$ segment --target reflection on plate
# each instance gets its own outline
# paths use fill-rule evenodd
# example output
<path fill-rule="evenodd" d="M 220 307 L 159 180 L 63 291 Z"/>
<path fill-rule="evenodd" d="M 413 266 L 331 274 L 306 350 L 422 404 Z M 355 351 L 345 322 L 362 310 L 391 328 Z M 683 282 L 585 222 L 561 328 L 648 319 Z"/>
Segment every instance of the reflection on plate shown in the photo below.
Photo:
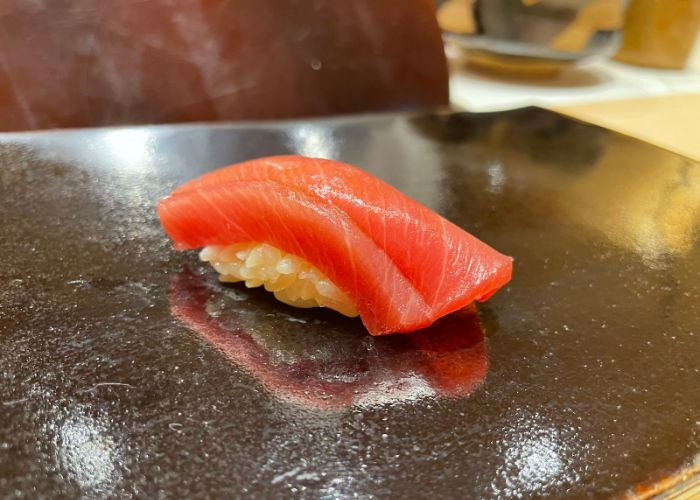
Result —
<path fill-rule="evenodd" d="M 408 335 L 370 337 L 358 321 L 336 317 L 332 313 L 300 311 L 270 303 L 265 296 L 234 286 L 222 286 L 209 275 L 199 275 L 187 270 L 174 277 L 171 285 L 169 299 L 172 314 L 204 339 L 218 348 L 234 363 L 252 375 L 269 391 L 280 399 L 311 408 L 334 409 L 406 401 L 435 396 L 464 397 L 480 386 L 487 372 L 487 356 L 483 332 L 475 309 L 467 308 L 442 319 L 425 329 Z M 300 316 L 293 316 L 283 311 L 292 311 Z"/>

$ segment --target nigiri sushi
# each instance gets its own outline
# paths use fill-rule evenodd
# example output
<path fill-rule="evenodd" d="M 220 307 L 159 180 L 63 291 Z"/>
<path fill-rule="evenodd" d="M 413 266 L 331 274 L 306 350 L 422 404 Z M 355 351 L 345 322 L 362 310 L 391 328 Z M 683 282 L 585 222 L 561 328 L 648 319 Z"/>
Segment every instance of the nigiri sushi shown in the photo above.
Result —
<path fill-rule="evenodd" d="M 428 326 L 436 320 L 473 302 L 485 300 L 511 279 L 512 260 L 381 180 L 360 169 L 337 161 L 297 156 L 277 156 L 257 159 L 219 169 L 184 184 L 158 202 L 157 210 L 163 227 L 179 250 L 202 248 L 200 258 L 211 263 L 225 282 L 244 281 L 248 287 L 263 286 L 285 304 L 300 307 L 328 307 L 348 316 L 359 315 L 371 335 L 408 332 Z"/>

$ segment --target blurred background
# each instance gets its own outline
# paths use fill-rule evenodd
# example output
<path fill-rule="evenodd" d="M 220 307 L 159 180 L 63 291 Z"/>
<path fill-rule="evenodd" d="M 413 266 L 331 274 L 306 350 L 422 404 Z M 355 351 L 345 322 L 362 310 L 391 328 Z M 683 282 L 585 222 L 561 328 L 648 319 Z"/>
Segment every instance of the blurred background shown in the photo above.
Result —
<path fill-rule="evenodd" d="M 4 0 L 0 6 L 0 127 L 4 131 L 73 127 L 199 121 L 280 119 L 379 111 L 433 109 L 442 105 L 478 112 L 538 105 L 628 133 L 694 158 L 700 158 L 694 127 L 700 114 L 700 0 L 356 0 L 349 2 L 310 0 Z"/>
<path fill-rule="evenodd" d="M 449 0 L 438 3 L 438 19 L 444 34 L 451 70 L 450 90 L 452 104 L 473 111 L 491 111 L 534 105 L 550 108 L 577 118 L 620 131 L 693 158 L 700 159 L 700 147 L 696 131 L 700 118 L 700 46 L 698 31 L 700 24 L 700 0 Z"/>

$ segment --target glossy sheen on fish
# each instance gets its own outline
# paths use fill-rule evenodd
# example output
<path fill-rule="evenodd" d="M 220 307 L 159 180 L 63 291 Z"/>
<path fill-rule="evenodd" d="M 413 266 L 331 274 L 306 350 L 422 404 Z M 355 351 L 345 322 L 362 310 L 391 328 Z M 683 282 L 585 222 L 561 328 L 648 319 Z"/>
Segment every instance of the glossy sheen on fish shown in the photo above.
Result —
<path fill-rule="evenodd" d="M 179 250 L 252 241 L 266 243 L 303 258 L 318 268 L 354 301 L 365 326 L 372 335 L 412 331 L 427 326 L 439 318 L 476 300 L 485 300 L 511 279 L 512 260 L 386 183 L 356 167 L 330 160 L 291 156 L 278 156 L 258 159 L 223 168 L 186 183 L 158 203 L 158 212 L 164 228 Z"/>

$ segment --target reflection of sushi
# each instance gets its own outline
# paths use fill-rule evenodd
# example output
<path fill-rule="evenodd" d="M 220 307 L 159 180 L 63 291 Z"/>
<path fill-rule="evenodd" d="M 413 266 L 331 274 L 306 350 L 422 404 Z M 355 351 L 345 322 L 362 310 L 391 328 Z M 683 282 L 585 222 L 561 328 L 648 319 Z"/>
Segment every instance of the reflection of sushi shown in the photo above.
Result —
<path fill-rule="evenodd" d="M 200 255 L 220 272 L 222 281 L 245 281 L 248 286 L 264 286 L 283 302 L 300 307 L 326 306 L 350 316 L 358 314 L 372 335 L 416 330 L 476 300 L 486 300 L 511 278 L 512 259 L 503 255 L 382 181 L 357 168 L 334 161 L 291 156 L 259 159 L 221 169 L 186 183 L 158 203 L 158 210 L 162 224 L 179 249 L 205 247 Z"/>
<path fill-rule="evenodd" d="M 205 277 L 185 270 L 173 279 L 170 292 L 170 307 L 173 315 L 220 350 L 231 360 L 256 378 L 270 392 L 281 399 L 312 408 L 333 409 L 404 401 L 433 396 L 464 397 L 481 385 L 487 371 L 487 359 L 484 338 L 478 317 L 472 307 L 437 321 L 426 329 L 406 335 L 370 339 L 343 325 L 339 332 L 327 333 L 335 327 L 332 322 L 320 321 L 318 325 L 302 324 L 306 320 L 297 318 L 286 328 L 282 325 L 284 314 L 270 314 L 269 304 L 254 299 L 242 300 L 239 296 L 233 304 L 225 291 L 215 286 Z"/>

